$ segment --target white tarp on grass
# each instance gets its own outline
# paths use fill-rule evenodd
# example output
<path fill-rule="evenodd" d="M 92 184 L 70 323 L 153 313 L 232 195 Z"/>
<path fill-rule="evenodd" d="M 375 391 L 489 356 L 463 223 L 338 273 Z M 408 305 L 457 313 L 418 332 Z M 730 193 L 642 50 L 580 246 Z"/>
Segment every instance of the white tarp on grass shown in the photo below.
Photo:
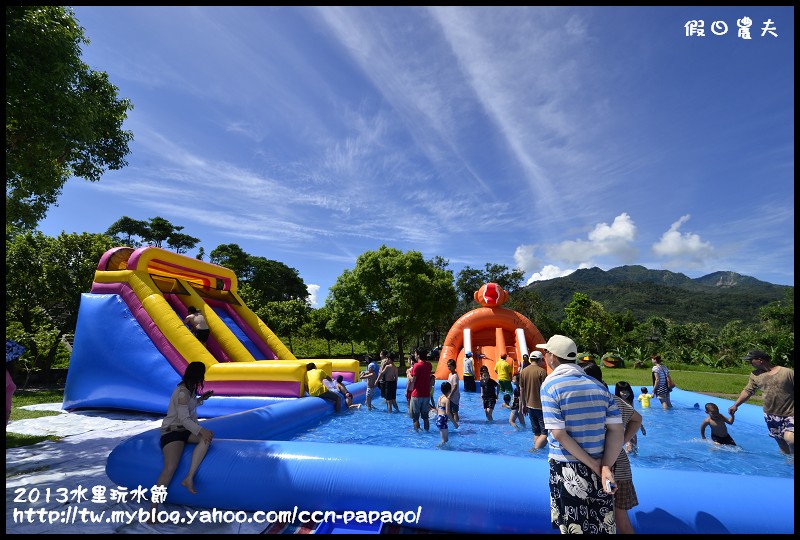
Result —
<path fill-rule="evenodd" d="M 53 435 L 63 438 L 58 441 L 45 441 L 34 445 L 6 450 L 6 533 L 27 534 L 179 534 L 183 533 L 222 534 L 261 534 L 270 525 L 262 523 L 199 523 L 200 513 L 209 509 L 167 504 L 160 505 L 160 509 L 186 521 L 177 524 L 165 523 L 154 525 L 140 522 L 137 515 L 140 509 L 149 509 L 149 502 L 133 502 L 129 494 L 127 502 L 112 501 L 109 495 L 117 488 L 105 474 L 106 459 L 115 446 L 130 436 L 159 427 L 162 417 L 138 413 L 96 411 L 62 412 L 60 403 L 25 407 L 31 409 L 61 411 L 59 415 L 11 422 L 7 427 L 8 432 L 31 435 Z M 92 502 L 93 487 L 105 487 L 105 502 Z M 74 496 L 80 488 L 86 489 L 87 500 L 75 501 Z M 113 523 L 114 513 L 131 523 Z M 88 522 L 91 516 L 101 521 L 82 523 L 81 511 Z M 195 523 L 188 524 L 191 515 L 195 516 Z M 246 513 L 249 519 L 253 513 Z"/>

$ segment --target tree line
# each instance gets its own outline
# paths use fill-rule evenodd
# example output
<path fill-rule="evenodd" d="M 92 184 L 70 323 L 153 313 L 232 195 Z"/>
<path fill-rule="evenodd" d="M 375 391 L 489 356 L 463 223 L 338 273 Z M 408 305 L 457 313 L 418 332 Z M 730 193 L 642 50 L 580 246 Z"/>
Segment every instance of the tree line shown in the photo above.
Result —
<path fill-rule="evenodd" d="M 235 271 L 240 284 L 239 294 L 247 304 L 293 350 L 292 337 L 323 340 L 328 342 L 351 343 L 351 350 L 377 351 L 385 348 L 403 353 L 417 346 L 436 347 L 459 317 L 478 306 L 472 295 L 484 282 L 498 283 L 510 293 L 506 306 L 529 318 L 546 337 L 560 332 L 573 338 L 581 350 L 598 356 L 612 351 L 631 361 L 646 360 L 655 352 L 677 364 L 700 364 L 716 369 L 741 365 L 740 357 L 747 349 L 760 348 L 770 353 L 779 365 L 793 365 L 793 289 L 788 289 L 785 298 L 760 308 L 758 324 L 748 325 L 733 319 L 717 332 L 702 321 L 678 324 L 658 315 L 638 320 L 629 312 L 613 312 L 578 290 L 564 310 L 565 317 L 558 322 L 549 315 L 555 309 L 533 291 L 522 287 L 522 272 L 488 262 L 483 269 L 467 267 L 455 274 L 441 256 L 426 260 L 419 251 L 403 251 L 385 246 L 359 255 L 354 268 L 345 270 L 337 279 L 322 307 L 314 310 L 308 302 L 308 290 L 297 270 L 280 262 L 247 253 L 238 244 L 223 244 L 210 251 L 210 261 Z M 46 381 L 53 364 L 68 364 L 69 340 L 74 334 L 82 294 L 90 290 L 98 260 L 108 249 L 120 245 L 118 227 L 112 225 L 106 233 L 64 233 L 52 238 L 38 231 L 18 231 L 7 236 L 6 335 L 28 347 L 23 362 L 27 372 L 40 372 Z M 149 222 L 170 223 L 162 218 L 154 218 Z"/>

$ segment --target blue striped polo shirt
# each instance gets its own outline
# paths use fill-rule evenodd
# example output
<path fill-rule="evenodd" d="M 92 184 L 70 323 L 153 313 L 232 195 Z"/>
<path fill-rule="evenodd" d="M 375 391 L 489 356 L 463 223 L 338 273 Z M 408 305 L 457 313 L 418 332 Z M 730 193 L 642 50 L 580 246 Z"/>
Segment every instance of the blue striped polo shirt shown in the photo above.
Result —
<path fill-rule="evenodd" d="M 622 417 L 614 397 L 603 384 L 588 375 L 577 364 L 560 364 L 545 380 L 540 390 L 545 426 L 548 430 L 549 458 L 562 462 L 579 460 L 561 447 L 552 434 L 552 429 L 564 429 L 591 457 L 600 458 L 604 451 L 606 424 L 622 424 Z"/>

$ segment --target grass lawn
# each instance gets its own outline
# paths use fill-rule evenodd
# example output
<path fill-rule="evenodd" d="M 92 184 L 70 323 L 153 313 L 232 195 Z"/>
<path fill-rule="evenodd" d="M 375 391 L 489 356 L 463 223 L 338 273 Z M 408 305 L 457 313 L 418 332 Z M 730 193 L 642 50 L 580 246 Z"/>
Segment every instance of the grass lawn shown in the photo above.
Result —
<path fill-rule="evenodd" d="M 688 369 L 684 370 L 680 366 L 670 367 L 670 373 L 675 383 L 680 389 L 735 400 L 747 383 L 749 374 L 747 373 L 697 371 Z M 645 386 L 652 394 L 652 377 L 650 369 L 616 368 L 603 368 L 603 378 L 612 390 L 617 381 L 627 381 L 637 394 L 640 387 Z M 753 405 L 761 406 L 764 399 L 760 390 L 746 402 Z"/>
<path fill-rule="evenodd" d="M 14 395 L 12 401 L 11 421 L 49 416 L 55 416 L 61 413 L 52 411 L 32 411 L 20 408 L 28 405 L 63 402 L 63 389 L 44 389 L 42 390 L 17 390 Z M 6 432 L 6 449 L 32 445 L 45 440 L 50 440 L 55 441 L 60 437 L 50 436 L 25 435 Z"/>

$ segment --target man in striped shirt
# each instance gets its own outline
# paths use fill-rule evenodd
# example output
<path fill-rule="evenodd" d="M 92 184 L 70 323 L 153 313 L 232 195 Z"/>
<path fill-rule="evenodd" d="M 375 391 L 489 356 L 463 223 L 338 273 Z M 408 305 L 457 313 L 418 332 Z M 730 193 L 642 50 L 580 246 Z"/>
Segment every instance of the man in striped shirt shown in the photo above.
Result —
<path fill-rule="evenodd" d="M 589 376 L 576 364 L 577 348 L 573 340 L 563 335 L 554 335 L 544 344 L 537 344 L 537 348 L 545 350 L 545 360 L 552 371 L 541 386 L 541 398 L 545 426 L 548 431 L 552 525 L 562 533 L 615 534 L 614 503 L 615 481 L 612 470 L 622 446 L 624 429 L 620 412 L 613 395 L 595 379 Z"/>

